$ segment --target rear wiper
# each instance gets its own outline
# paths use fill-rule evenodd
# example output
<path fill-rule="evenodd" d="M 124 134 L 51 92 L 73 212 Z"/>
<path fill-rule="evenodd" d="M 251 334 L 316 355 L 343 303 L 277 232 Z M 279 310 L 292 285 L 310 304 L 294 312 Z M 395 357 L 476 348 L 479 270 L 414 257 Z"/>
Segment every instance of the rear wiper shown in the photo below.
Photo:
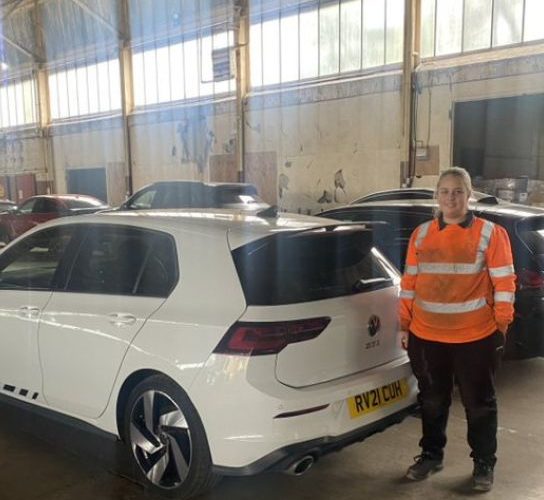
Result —
<path fill-rule="evenodd" d="M 394 280 L 388 277 L 378 277 L 376 278 L 360 279 L 356 281 L 353 285 L 353 289 L 357 291 L 361 291 L 381 284 L 390 283 Z"/>

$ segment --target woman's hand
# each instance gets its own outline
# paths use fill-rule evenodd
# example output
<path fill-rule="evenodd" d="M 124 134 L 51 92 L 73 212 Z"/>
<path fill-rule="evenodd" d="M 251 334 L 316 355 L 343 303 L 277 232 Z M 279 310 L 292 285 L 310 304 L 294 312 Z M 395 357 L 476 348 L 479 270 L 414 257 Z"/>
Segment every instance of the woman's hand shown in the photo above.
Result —
<path fill-rule="evenodd" d="M 405 350 L 409 349 L 408 348 L 409 336 L 409 332 L 407 331 L 402 331 L 402 329 L 399 333 L 401 347 Z"/>

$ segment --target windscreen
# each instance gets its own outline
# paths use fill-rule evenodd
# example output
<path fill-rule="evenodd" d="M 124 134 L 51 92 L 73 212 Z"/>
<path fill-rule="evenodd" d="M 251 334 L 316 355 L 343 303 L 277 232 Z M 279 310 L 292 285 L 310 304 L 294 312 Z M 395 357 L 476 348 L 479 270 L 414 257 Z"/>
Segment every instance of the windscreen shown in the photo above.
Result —
<path fill-rule="evenodd" d="M 352 228 L 346 226 L 301 232 L 276 234 L 241 247 L 232 252 L 234 259 L 248 305 L 274 305 L 289 304 L 319 300 L 349 295 L 384 287 L 391 286 L 396 275 L 395 271 L 372 245 L 372 231 Z"/>

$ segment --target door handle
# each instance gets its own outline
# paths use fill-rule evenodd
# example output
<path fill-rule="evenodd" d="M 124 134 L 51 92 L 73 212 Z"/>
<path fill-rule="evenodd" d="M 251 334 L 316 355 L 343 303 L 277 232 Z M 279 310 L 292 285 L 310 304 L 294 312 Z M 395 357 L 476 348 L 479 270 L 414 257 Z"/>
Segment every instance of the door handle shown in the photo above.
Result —
<path fill-rule="evenodd" d="M 109 321 L 112 325 L 120 327 L 128 326 L 132 325 L 136 322 L 137 318 L 133 315 L 128 313 L 110 313 L 109 316 Z"/>
<path fill-rule="evenodd" d="M 21 306 L 18 311 L 18 315 L 21 317 L 26 318 L 36 318 L 38 317 L 40 313 L 40 309 L 38 307 L 28 306 Z"/>

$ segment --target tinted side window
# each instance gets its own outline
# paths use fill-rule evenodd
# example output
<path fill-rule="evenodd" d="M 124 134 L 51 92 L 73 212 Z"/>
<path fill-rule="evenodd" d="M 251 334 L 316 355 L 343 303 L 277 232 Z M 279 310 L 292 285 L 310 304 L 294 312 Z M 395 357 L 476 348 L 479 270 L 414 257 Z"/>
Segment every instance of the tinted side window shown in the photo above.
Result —
<path fill-rule="evenodd" d="M 158 232 L 126 227 L 104 225 L 91 227 L 83 240 L 68 280 L 66 290 L 77 292 L 124 295 L 138 295 L 166 297 L 172 290 L 177 280 L 177 260 L 174 242 L 169 236 Z"/>
<path fill-rule="evenodd" d="M 153 204 L 153 208 L 202 208 L 207 207 L 204 194 L 204 187 L 201 183 L 195 182 L 190 182 L 184 183 L 178 183 L 164 184 L 160 189 Z"/>
<path fill-rule="evenodd" d="M 35 204 L 37 200 L 35 198 L 30 200 L 29 200 L 21 205 L 19 208 L 19 212 L 26 214 L 31 213 Z"/>
<path fill-rule="evenodd" d="M 533 254 L 540 255 L 540 256 L 544 255 L 544 216 L 539 216 L 528 219 L 522 223 L 518 224 L 518 232 L 521 239 L 529 248 Z"/>
<path fill-rule="evenodd" d="M 175 245 L 173 239 L 167 235 L 159 233 L 155 233 L 153 237 L 153 246 L 139 279 L 136 290 L 136 295 L 166 297 L 171 293 L 178 280 L 177 255 Z"/>
<path fill-rule="evenodd" d="M 52 288 L 54 279 L 59 263 L 74 232 L 73 226 L 63 226 L 42 231 L 29 236 L 2 254 L 0 261 L 0 289 L 23 289 L 48 290 Z"/>
<path fill-rule="evenodd" d="M 147 190 L 142 193 L 137 195 L 132 199 L 128 205 L 128 208 L 139 210 L 137 209 L 149 209 L 153 206 L 153 201 L 157 192 L 157 188 L 152 188 Z"/>
<path fill-rule="evenodd" d="M 59 205 L 53 200 L 46 198 L 38 199 L 33 208 L 33 213 L 59 213 L 61 210 L 61 206 Z"/>
<path fill-rule="evenodd" d="M 182 208 L 191 207 L 191 184 L 180 183 L 180 184 L 172 183 L 174 184 L 166 184 L 161 186 L 153 204 L 153 208 Z"/>

